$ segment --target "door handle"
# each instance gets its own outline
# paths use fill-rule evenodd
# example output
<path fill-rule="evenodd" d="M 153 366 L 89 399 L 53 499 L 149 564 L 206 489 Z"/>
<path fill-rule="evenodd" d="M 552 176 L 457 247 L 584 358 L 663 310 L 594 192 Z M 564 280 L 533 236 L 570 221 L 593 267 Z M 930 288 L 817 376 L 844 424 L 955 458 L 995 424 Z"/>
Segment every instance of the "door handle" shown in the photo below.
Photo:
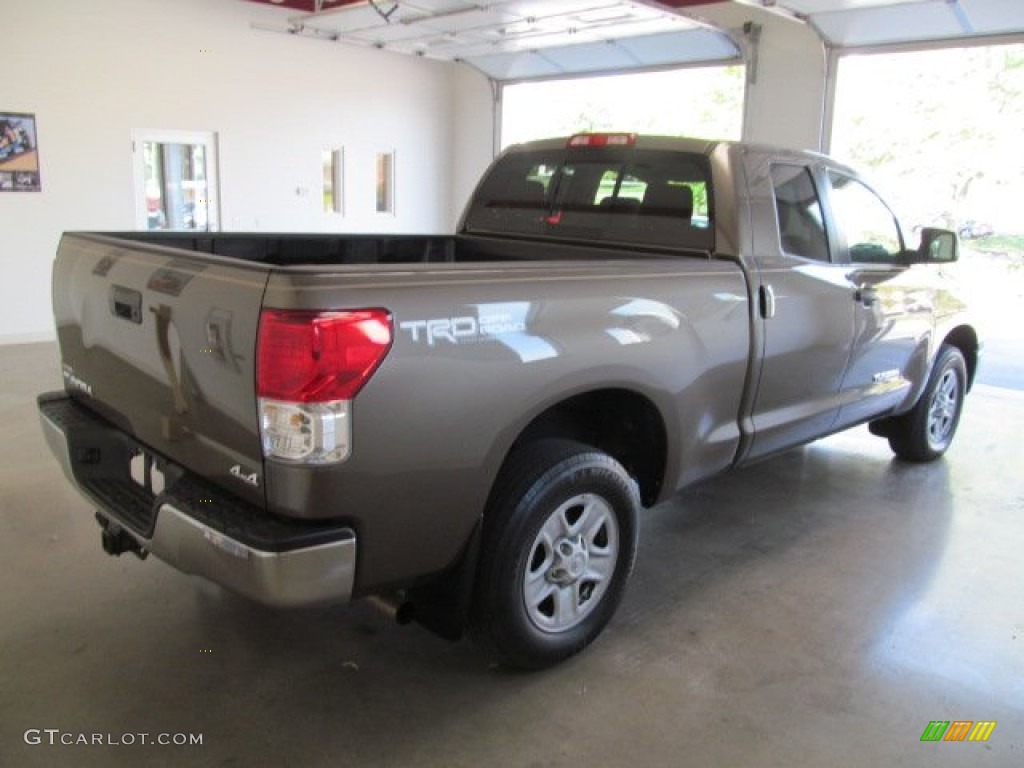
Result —
<path fill-rule="evenodd" d="M 759 291 L 759 299 L 761 315 L 765 319 L 770 319 L 774 317 L 776 312 L 776 297 L 773 288 L 768 284 L 761 284 Z"/>
<path fill-rule="evenodd" d="M 855 300 L 867 307 L 869 307 L 877 303 L 879 296 L 876 288 L 867 284 L 863 284 L 856 289 L 854 296 Z"/>

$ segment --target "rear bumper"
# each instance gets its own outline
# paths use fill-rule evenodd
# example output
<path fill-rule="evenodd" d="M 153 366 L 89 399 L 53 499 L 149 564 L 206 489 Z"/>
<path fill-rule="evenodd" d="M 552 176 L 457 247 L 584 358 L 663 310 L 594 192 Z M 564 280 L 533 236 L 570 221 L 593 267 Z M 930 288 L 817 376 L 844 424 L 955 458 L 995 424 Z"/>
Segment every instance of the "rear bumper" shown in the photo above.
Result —
<path fill-rule="evenodd" d="M 277 606 L 293 606 L 350 600 L 354 585 L 357 543 L 354 530 L 336 524 L 291 521 L 272 516 L 152 453 L 63 393 L 40 395 L 39 407 L 44 437 L 70 482 L 99 512 L 99 517 L 126 533 L 143 549 L 183 572 L 195 574 L 262 603 Z M 131 459 L 145 452 L 167 481 L 158 494 L 132 480 Z"/>

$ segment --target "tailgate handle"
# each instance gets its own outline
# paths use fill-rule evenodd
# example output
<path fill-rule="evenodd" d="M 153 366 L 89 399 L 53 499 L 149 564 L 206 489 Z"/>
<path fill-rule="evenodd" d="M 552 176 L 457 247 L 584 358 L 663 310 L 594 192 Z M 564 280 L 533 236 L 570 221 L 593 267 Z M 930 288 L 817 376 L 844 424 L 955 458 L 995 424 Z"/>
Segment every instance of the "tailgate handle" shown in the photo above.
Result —
<path fill-rule="evenodd" d="M 122 286 L 112 285 L 110 292 L 110 311 L 116 317 L 127 320 L 135 324 L 141 324 L 142 320 L 142 297 L 140 292 Z"/>

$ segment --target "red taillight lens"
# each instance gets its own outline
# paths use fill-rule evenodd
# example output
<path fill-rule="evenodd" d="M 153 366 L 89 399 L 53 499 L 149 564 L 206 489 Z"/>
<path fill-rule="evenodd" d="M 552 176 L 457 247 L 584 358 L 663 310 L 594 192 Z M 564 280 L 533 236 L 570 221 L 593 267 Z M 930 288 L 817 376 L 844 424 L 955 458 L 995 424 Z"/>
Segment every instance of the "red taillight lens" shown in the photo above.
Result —
<path fill-rule="evenodd" d="M 259 397 L 291 402 L 311 403 L 353 399 L 369 379 L 389 351 L 393 337 L 390 313 L 380 309 L 330 312 L 281 310 L 265 310 L 261 313 L 257 357 L 257 389 Z"/>

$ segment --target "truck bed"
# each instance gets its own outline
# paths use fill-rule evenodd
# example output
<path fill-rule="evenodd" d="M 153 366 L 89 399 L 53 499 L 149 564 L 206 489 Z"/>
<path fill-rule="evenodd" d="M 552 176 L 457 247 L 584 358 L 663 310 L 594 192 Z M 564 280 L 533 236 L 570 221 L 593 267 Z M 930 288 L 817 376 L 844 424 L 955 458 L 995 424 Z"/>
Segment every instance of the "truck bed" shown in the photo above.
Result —
<path fill-rule="evenodd" d="M 142 232 L 123 231 L 117 232 L 73 234 L 93 238 L 109 238 L 237 259 L 278 267 L 309 266 L 349 266 L 426 263 L 479 263 L 509 261 L 546 261 L 633 258 L 677 258 L 684 255 L 707 257 L 708 254 L 624 246 L 609 247 L 585 242 L 574 243 L 555 239 L 504 237 L 489 237 L 478 235 L 393 235 L 221 233 Z"/>

